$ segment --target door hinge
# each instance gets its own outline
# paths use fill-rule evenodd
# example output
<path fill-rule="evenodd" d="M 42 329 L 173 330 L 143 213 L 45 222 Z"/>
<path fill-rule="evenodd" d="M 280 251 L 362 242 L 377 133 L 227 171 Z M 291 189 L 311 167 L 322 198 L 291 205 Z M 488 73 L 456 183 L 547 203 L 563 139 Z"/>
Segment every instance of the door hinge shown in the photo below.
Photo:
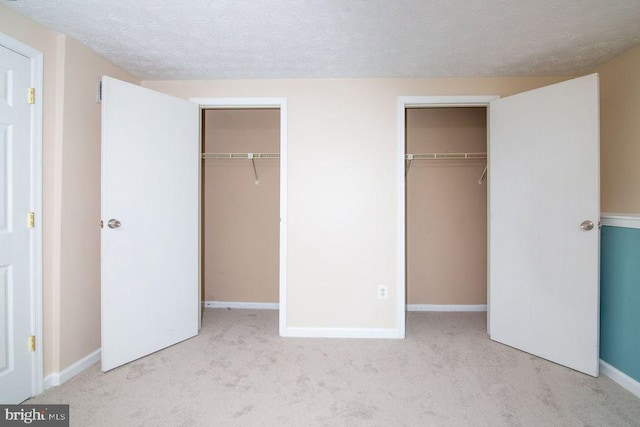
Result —
<path fill-rule="evenodd" d="M 29 351 L 31 352 L 35 352 L 36 348 L 36 339 L 34 335 L 30 335 L 32 336 L 29 336 Z"/>
<path fill-rule="evenodd" d="M 28 219 L 27 224 L 29 229 L 30 228 L 31 229 L 35 227 L 35 216 L 34 212 L 29 212 L 28 215 Z"/>
<path fill-rule="evenodd" d="M 101 104 L 102 100 L 102 95 L 103 97 L 102 90 L 102 80 L 103 79 L 99 78 L 97 83 L 96 102 L 99 104 Z"/>
<path fill-rule="evenodd" d="M 35 88 L 29 88 L 28 93 L 28 103 L 31 104 L 35 104 Z"/>

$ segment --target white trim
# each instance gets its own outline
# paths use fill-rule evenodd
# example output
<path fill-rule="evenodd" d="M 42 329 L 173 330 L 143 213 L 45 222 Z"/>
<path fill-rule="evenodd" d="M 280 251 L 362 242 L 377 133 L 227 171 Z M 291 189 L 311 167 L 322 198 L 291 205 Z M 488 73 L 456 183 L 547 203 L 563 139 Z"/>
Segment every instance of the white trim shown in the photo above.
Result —
<path fill-rule="evenodd" d="M 280 110 L 281 124 L 280 133 L 281 137 L 280 150 L 280 223 L 279 250 L 279 307 L 283 307 L 279 311 L 279 334 L 282 336 L 287 326 L 286 314 L 287 302 L 287 277 L 288 213 L 288 118 L 287 98 L 280 98 Z"/>
<path fill-rule="evenodd" d="M 280 336 L 285 336 L 287 321 L 286 315 L 287 287 L 287 252 L 288 218 L 288 174 L 288 132 L 288 114 L 286 97 L 261 97 L 257 98 L 189 98 L 189 101 L 198 103 L 201 109 L 212 108 L 280 108 L 280 218 L 279 241 L 279 307 L 279 332 Z"/>
<path fill-rule="evenodd" d="M 0 33 L 0 45 L 5 47 L 15 52 L 27 57 L 32 58 L 42 57 L 42 53 L 39 51 L 3 33 Z"/>
<path fill-rule="evenodd" d="M 614 367 L 606 362 L 600 359 L 600 373 L 608 377 L 615 382 L 639 398 L 640 398 L 640 382 L 632 378 Z"/>
<path fill-rule="evenodd" d="M 207 308 L 219 308 L 242 309 L 256 309 L 275 310 L 279 310 L 279 303 L 246 302 L 238 302 L 216 301 L 203 301 L 203 306 Z"/>
<path fill-rule="evenodd" d="M 450 107 L 485 107 L 489 105 L 491 101 L 501 98 L 500 96 L 494 95 L 481 96 L 399 96 L 398 99 L 405 108 L 426 108 L 431 107 L 435 108 Z"/>
<path fill-rule="evenodd" d="M 406 336 L 406 193 L 405 157 L 406 151 L 405 143 L 406 116 L 405 112 L 408 102 L 414 97 L 399 97 L 397 108 L 397 128 L 398 134 L 396 156 L 396 183 L 398 189 L 397 198 L 397 246 L 396 267 L 397 271 L 396 282 L 396 322 L 403 338 Z"/>
<path fill-rule="evenodd" d="M 31 195 L 30 206 L 35 215 L 35 226 L 32 234 L 30 264 L 31 272 L 31 315 L 32 321 L 31 330 L 36 339 L 37 344 L 32 363 L 32 395 L 37 395 L 43 392 L 44 388 L 43 353 L 43 307 L 42 284 L 42 230 L 43 226 L 42 193 L 42 149 L 43 87 L 43 53 L 3 33 L 0 33 L 0 45 L 30 59 L 31 63 L 31 87 L 35 88 L 36 96 L 35 103 L 31 109 L 30 123 L 31 127 L 30 138 L 31 152 L 30 165 Z"/>
<path fill-rule="evenodd" d="M 287 98 L 283 97 L 240 97 L 218 98 L 201 98 L 193 97 L 188 99 L 191 102 L 198 103 L 202 109 L 213 108 L 219 109 L 226 108 L 249 108 L 253 109 L 262 108 L 281 108 L 286 107 Z"/>
<path fill-rule="evenodd" d="M 339 338 L 372 339 L 400 339 L 404 338 L 404 334 L 400 329 L 372 328 L 312 328 L 294 327 L 292 328 L 287 328 L 282 336 L 287 337 L 316 338 Z"/>
<path fill-rule="evenodd" d="M 98 349 L 64 369 L 62 372 L 49 374 L 44 380 L 45 390 L 55 386 L 59 386 L 69 380 L 100 360 L 101 358 L 101 349 Z"/>
<path fill-rule="evenodd" d="M 487 312 L 487 304 L 477 305 L 457 305 L 449 304 L 445 305 L 427 304 L 407 304 L 406 310 L 410 312 Z"/>
<path fill-rule="evenodd" d="M 601 215 L 601 224 L 607 226 L 630 228 L 640 229 L 640 214 L 613 213 L 603 212 Z"/>
<path fill-rule="evenodd" d="M 198 302 L 197 306 L 198 314 L 198 334 L 202 328 L 203 312 L 204 305 L 203 300 L 204 285 L 203 278 L 203 262 L 202 258 L 203 250 L 203 234 L 203 217 L 202 219 L 204 202 L 203 198 L 203 171 L 202 152 L 205 146 L 203 139 L 204 135 L 203 131 L 204 127 L 204 115 L 202 114 L 202 110 L 199 110 L 198 129 L 199 140 L 198 149 L 198 160 L 197 162 L 198 168 L 198 250 L 197 254 L 198 260 Z M 102 83 L 100 83 L 100 96 L 102 96 Z"/>
<path fill-rule="evenodd" d="M 404 338 L 406 319 L 406 244 L 405 240 L 406 230 L 406 202 L 405 157 L 406 151 L 405 146 L 406 108 L 475 107 L 489 107 L 491 102 L 501 97 L 497 95 L 484 95 L 482 96 L 399 96 L 397 106 L 397 121 L 396 178 L 398 191 L 397 208 L 397 249 L 396 264 L 397 274 L 396 293 L 397 297 L 396 314 L 398 327 Z M 488 293 L 490 287 L 488 282 Z"/>

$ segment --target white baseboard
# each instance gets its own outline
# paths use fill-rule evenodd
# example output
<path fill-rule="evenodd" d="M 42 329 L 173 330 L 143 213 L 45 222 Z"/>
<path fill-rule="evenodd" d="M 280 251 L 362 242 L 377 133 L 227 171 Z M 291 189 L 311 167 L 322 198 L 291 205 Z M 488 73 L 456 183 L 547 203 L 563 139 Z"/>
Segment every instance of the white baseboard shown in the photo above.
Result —
<path fill-rule="evenodd" d="M 602 360 L 600 360 L 600 373 L 605 375 L 636 396 L 640 398 L 640 382 L 639 382 Z"/>
<path fill-rule="evenodd" d="M 315 328 L 293 327 L 288 327 L 281 336 L 286 337 L 317 338 L 349 338 L 384 339 L 400 339 L 405 337 L 399 329 L 353 328 Z"/>
<path fill-rule="evenodd" d="M 69 366 L 61 372 L 53 373 L 46 376 L 44 380 L 44 390 L 48 389 L 52 387 L 61 385 L 101 359 L 101 349 L 98 349 Z"/>
<path fill-rule="evenodd" d="M 424 304 L 406 304 L 406 310 L 412 312 L 487 312 L 487 305 L 446 305 Z"/>
<path fill-rule="evenodd" d="M 237 302 L 215 301 L 203 301 L 203 306 L 207 308 L 220 308 L 243 309 L 258 309 L 279 310 L 279 303 L 271 303 L 249 302 Z"/>

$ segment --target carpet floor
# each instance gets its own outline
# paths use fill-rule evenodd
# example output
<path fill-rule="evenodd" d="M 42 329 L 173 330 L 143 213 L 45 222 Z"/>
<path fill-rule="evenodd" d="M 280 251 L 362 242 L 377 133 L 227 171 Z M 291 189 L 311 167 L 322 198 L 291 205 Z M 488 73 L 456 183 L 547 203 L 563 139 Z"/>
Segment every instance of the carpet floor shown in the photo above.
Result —
<path fill-rule="evenodd" d="M 406 340 L 279 338 L 277 311 L 208 309 L 204 313 L 203 328 L 198 336 L 106 373 L 96 364 L 59 387 L 52 388 L 27 402 L 31 404 L 70 403 L 71 426 L 640 426 L 640 400 L 606 377 L 593 378 L 492 341 L 486 336 L 486 313 L 408 313 Z"/>

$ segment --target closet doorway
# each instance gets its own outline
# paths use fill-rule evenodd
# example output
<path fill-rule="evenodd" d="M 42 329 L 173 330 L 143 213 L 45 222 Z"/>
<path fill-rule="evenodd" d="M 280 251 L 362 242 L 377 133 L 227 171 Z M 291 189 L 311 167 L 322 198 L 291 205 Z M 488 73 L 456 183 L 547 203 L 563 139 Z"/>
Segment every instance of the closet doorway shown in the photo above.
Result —
<path fill-rule="evenodd" d="M 599 118 L 598 75 L 593 74 L 501 98 L 494 96 L 398 97 L 398 181 L 399 195 L 398 260 L 398 323 L 405 334 L 406 290 L 405 164 L 406 159 L 406 110 L 411 108 L 486 107 L 489 133 L 488 144 L 487 194 L 488 210 L 487 238 L 488 242 L 487 332 L 492 340 L 594 376 L 598 375 L 599 239 L 596 224 L 599 214 Z"/>
<path fill-rule="evenodd" d="M 486 311 L 487 303 L 487 187 L 486 183 L 487 149 L 487 107 L 436 107 L 432 108 L 409 108 L 405 109 L 406 139 L 406 295 L 407 311 Z"/>
<path fill-rule="evenodd" d="M 249 102 L 242 99 L 201 101 L 201 212 L 200 219 L 201 241 L 201 291 L 203 307 L 232 308 L 279 309 L 283 307 L 284 297 L 286 223 L 284 218 L 286 194 L 283 185 L 287 159 L 282 155 L 286 141 L 286 104 L 284 100 L 256 100 Z M 284 323 L 285 311 L 280 310 L 280 331 Z"/>

